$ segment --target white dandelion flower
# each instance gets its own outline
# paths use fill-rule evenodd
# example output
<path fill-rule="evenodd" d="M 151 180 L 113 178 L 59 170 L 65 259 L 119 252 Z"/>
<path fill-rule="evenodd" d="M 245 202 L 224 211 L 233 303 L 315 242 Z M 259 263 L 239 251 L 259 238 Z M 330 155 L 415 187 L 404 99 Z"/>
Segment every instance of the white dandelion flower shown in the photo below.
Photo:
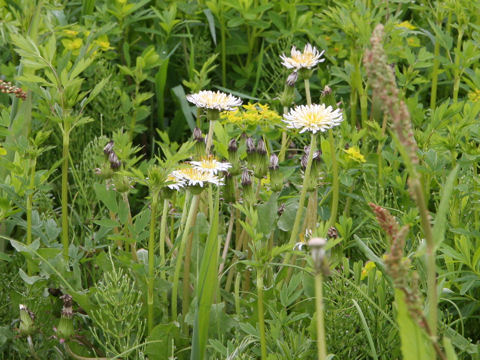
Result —
<path fill-rule="evenodd" d="M 320 52 L 313 46 L 307 43 L 304 48 L 303 52 L 298 51 L 295 46 L 292 47 L 291 52 L 291 57 L 287 57 L 284 53 L 280 56 L 283 61 L 282 65 L 289 69 L 294 69 L 298 70 L 303 69 L 311 69 L 319 63 L 320 63 L 326 60 L 320 57 L 323 55 L 324 51 Z"/>
<path fill-rule="evenodd" d="M 199 93 L 187 95 L 187 100 L 192 103 L 201 108 L 214 109 L 221 111 L 230 111 L 235 109 L 243 103 L 241 99 L 230 94 L 228 94 L 218 91 L 217 92 L 204 90 L 199 92 Z"/>
<path fill-rule="evenodd" d="M 324 132 L 327 130 L 339 125 L 344 120 L 340 109 L 333 110 L 331 106 L 326 107 L 324 104 L 317 105 L 316 103 L 311 105 L 304 105 L 298 106 L 293 109 L 291 109 L 289 113 L 284 115 L 283 121 L 286 123 L 288 128 L 299 129 L 300 133 L 307 132 L 317 133 L 319 131 Z"/>
<path fill-rule="evenodd" d="M 211 172 L 203 171 L 192 167 L 176 170 L 171 174 L 179 180 L 185 182 L 185 186 L 198 186 L 203 187 L 208 184 L 213 184 L 218 186 L 223 185 L 223 181 L 218 177 Z"/>
<path fill-rule="evenodd" d="M 198 161 L 191 161 L 190 164 L 196 169 L 207 172 L 210 172 L 215 175 L 220 172 L 227 171 L 229 171 L 227 170 L 233 166 L 230 163 L 226 162 L 221 162 L 216 159 L 211 155 L 207 156 L 209 157 L 205 157 Z"/>
<path fill-rule="evenodd" d="M 167 186 L 170 190 L 174 190 L 178 191 L 185 186 L 185 182 L 183 179 L 179 178 L 172 173 L 168 175 L 167 180 Z"/>

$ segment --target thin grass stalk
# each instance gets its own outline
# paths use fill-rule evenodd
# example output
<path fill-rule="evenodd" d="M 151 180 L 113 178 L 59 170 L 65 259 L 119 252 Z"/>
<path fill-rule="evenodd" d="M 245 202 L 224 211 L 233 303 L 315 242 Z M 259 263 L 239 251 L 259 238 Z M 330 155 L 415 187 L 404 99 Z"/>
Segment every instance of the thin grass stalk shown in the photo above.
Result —
<path fill-rule="evenodd" d="M 190 278 L 191 260 L 193 241 L 193 230 L 188 237 L 185 252 L 185 256 L 183 276 L 183 281 L 182 310 L 182 314 L 188 314 L 190 306 L 190 292 L 191 294 L 190 285 Z M 183 330 L 186 335 L 187 333 L 186 323 L 184 321 L 183 326 Z M 193 220 L 192 228 L 195 225 L 195 220 Z"/>
<path fill-rule="evenodd" d="M 339 179 L 339 172 L 338 165 L 336 157 L 335 143 L 332 128 L 329 131 L 329 137 L 330 147 L 332 159 L 332 171 L 333 175 L 332 184 L 332 196 L 331 215 L 329 221 L 329 227 L 334 226 L 336 222 L 337 218 L 339 198 L 339 186 L 340 188 Z"/>
<path fill-rule="evenodd" d="M 258 315 L 259 330 L 260 334 L 261 354 L 261 360 L 267 360 L 267 351 L 265 331 L 264 307 L 263 288 L 264 288 L 263 279 L 263 269 L 257 269 L 257 293 L 258 299 L 257 303 Z"/>
<path fill-rule="evenodd" d="M 310 83 L 308 78 L 307 77 L 304 81 L 307 105 L 311 105 L 312 104 L 311 100 L 310 87 Z"/>
<path fill-rule="evenodd" d="M 232 206 L 231 213 L 230 211 L 231 215 L 229 222 L 224 248 L 222 253 L 222 257 L 221 264 L 220 264 L 218 272 L 218 273 L 220 277 L 222 273 L 226 262 L 227 254 L 228 256 L 228 251 L 230 244 L 233 232 L 233 226 L 235 222 L 235 215 L 234 217 L 235 211 L 234 213 L 233 208 Z"/>
<path fill-rule="evenodd" d="M 179 282 L 180 273 L 182 262 L 183 255 L 185 250 L 185 246 L 187 241 L 187 238 L 192 228 L 193 223 L 197 213 L 199 201 L 199 195 L 193 195 L 192 201 L 189 210 L 187 219 L 180 244 L 179 250 L 176 259 L 173 281 L 172 296 L 171 300 L 172 306 L 172 321 L 177 321 L 178 316 L 177 309 L 177 298 Z"/>
<path fill-rule="evenodd" d="M 461 73 L 460 68 L 460 62 L 461 52 L 463 33 L 463 28 L 464 27 L 460 26 L 458 32 L 457 44 L 455 54 L 456 54 L 455 58 L 454 75 L 453 98 L 453 103 L 457 102 L 458 98 L 458 94 L 459 90 Z"/>
<path fill-rule="evenodd" d="M 148 251 L 148 286 L 147 309 L 147 320 L 148 334 L 151 335 L 153 329 L 154 319 L 154 286 L 155 274 L 154 270 L 155 262 L 154 254 L 155 246 L 155 233 L 156 215 L 158 203 L 158 193 L 152 193 L 151 211 L 151 215 L 149 232 Z"/>
<path fill-rule="evenodd" d="M 315 292 L 316 316 L 317 338 L 317 346 L 318 360 L 325 360 L 327 357 L 326 345 L 324 325 L 324 315 L 323 292 L 323 276 L 320 270 L 316 272 L 315 279 Z"/>
<path fill-rule="evenodd" d="M 68 217 L 68 177 L 69 155 L 69 145 L 70 125 L 69 120 L 63 120 L 63 149 L 62 154 L 63 158 L 62 167 L 61 197 L 62 219 L 62 237 L 63 255 L 64 259 L 68 264 L 69 256 L 69 240 Z"/>
<path fill-rule="evenodd" d="M 285 155 L 287 150 L 288 144 L 288 135 L 286 131 L 284 130 L 282 130 L 282 135 L 281 146 L 280 151 L 278 156 L 279 160 L 279 162 L 283 162 L 285 159 Z M 287 114 L 288 112 L 288 107 L 285 106 L 283 109 L 283 114 Z"/>

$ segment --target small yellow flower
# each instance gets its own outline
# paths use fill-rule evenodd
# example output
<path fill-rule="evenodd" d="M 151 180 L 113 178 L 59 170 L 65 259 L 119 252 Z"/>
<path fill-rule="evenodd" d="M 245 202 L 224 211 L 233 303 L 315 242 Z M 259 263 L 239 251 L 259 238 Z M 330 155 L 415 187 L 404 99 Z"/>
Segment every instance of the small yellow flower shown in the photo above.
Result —
<path fill-rule="evenodd" d="M 361 280 L 364 280 L 372 270 L 376 268 L 376 266 L 374 262 L 370 261 L 368 261 L 363 268 L 361 274 Z"/>
<path fill-rule="evenodd" d="M 2 147 L 0 147 L 0 156 L 5 156 L 7 153 L 6 149 Z"/>
<path fill-rule="evenodd" d="M 67 36 L 72 37 L 76 37 L 78 35 L 78 31 L 68 29 L 64 29 L 66 30 L 63 30 L 63 33 Z"/>
<path fill-rule="evenodd" d="M 416 37 L 408 37 L 407 40 L 407 44 L 411 47 L 420 47 L 420 40 Z"/>
<path fill-rule="evenodd" d="M 105 51 L 107 51 L 112 49 L 114 48 L 110 46 L 110 43 L 107 37 L 105 36 L 103 36 L 93 42 L 99 46 L 100 50 Z"/>
<path fill-rule="evenodd" d="M 250 103 L 242 106 L 243 110 L 238 109 L 238 108 L 232 111 L 225 111 L 221 113 L 221 117 L 223 121 L 241 126 L 248 125 L 262 125 L 275 123 L 279 123 L 282 117 L 275 111 L 269 108 L 268 104 L 264 105 L 257 103 Z"/>
<path fill-rule="evenodd" d="M 413 25 L 408 21 L 404 21 L 400 23 L 395 25 L 397 27 L 401 28 L 405 28 L 409 30 L 415 30 L 417 27 Z"/>
<path fill-rule="evenodd" d="M 350 159 L 361 163 L 365 163 L 366 162 L 365 158 L 360 152 L 358 148 L 354 147 L 350 147 L 348 150 L 344 150 L 347 154 Z"/>
<path fill-rule="evenodd" d="M 480 89 L 477 89 L 468 93 L 468 99 L 473 102 L 480 102 Z"/>
<path fill-rule="evenodd" d="M 74 54 L 81 48 L 83 44 L 83 40 L 80 38 L 76 38 L 72 40 L 70 40 L 66 39 L 62 40 L 62 42 L 66 50 L 72 51 Z"/>

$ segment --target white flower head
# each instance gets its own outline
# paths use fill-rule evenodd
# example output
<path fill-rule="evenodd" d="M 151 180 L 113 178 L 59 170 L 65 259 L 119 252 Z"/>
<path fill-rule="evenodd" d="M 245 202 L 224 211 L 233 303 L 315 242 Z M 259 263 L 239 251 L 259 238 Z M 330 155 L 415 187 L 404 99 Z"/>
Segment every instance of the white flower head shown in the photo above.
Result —
<path fill-rule="evenodd" d="M 206 172 L 210 172 L 214 175 L 215 175 L 219 172 L 227 171 L 228 169 L 232 167 L 230 163 L 226 162 L 219 162 L 216 158 L 211 155 L 207 156 L 209 157 L 205 157 L 198 161 L 191 161 L 190 163 L 193 167 L 193 168 Z"/>
<path fill-rule="evenodd" d="M 181 182 L 184 182 L 185 186 L 198 186 L 202 187 L 202 188 L 208 184 L 213 184 L 218 186 L 223 185 L 222 179 L 218 177 L 211 172 L 204 171 L 191 167 L 177 170 L 171 173 L 176 178 Z"/>
<path fill-rule="evenodd" d="M 326 60 L 320 57 L 323 55 L 324 51 L 320 52 L 313 46 L 311 44 L 307 44 L 304 48 L 303 52 L 298 51 L 295 46 L 292 47 L 291 52 L 291 57 L 287 57 L 284 53 L 280 56 L 283 61 L 282 65 L 289 69 L 294 69 L 298 70 L 303 69 L 311 69 L 319 63 L 320 63 Z"/>
<path fill-rule="evenodd" d="M 221 111 L 230 111 L 235 109 L 243 103 L 241 99 L 230 94 L 228 94 L 218 91 L 217 92 L 204 90 L 199 92 L 199 93 L 187 95 L 187 100 L 192 103 L 201 108 L 211 109 L 215 109 Z"/>
<path fill-rule="evenodd" d="M 179 178 L 172 173 L 168 175 L 167 180 L 167 186 L 170 190 L 174 190 L 178 191 L 185 186 L 185 182 L 183 179 Z"/>
<path fill-rule="evenodd" d="M 339 125 L 344 120 L 340 109 L 333 110 L 331 106 L 326 107 L 324 104 L 317 105 L 316 103 L 311 105 L 304 105 L 298 106 L 293 109 L 291 109 L 289 113 L 284 115 L 283 121 L 286 123 L 288 128 L 296 129 L 300 129 L 300 133 L 309 131 L 315 134 L 319 131 L 324 132 L 327 130 Z"/>

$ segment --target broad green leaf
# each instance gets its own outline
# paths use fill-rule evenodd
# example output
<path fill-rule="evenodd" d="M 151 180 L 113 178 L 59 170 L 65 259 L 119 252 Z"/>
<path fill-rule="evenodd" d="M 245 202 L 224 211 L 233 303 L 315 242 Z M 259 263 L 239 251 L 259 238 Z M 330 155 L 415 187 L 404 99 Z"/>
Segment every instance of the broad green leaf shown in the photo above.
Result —
<path fill-rule="evenodd" d="M 29 285 L 33 285 L 35 283 L 40 280 L 43 280 L 43 278 L 39 276 L 28 276 L 20 267 L 19 272 L 19 274 L 22 279 Z"/>
<path fill-rule="evenodd" d="M 100 184 L 96 183 L 95 185 L 94 183 L 94 190 L 96 194 L 98 200 L 102 201 L 111 212 L 116 213 L 118 212 L 118 208 L 116 196 L 116 192 L 112 190 L 107 190 L 106 186 L 104 184 Z"/>
<path fill-rule="evenodd" d="M 401 350 L 404 359 L 413 360 L 432 360 L 436 359 L 434 350 L 431 341 L 423 329 L 422 330 L 416 321 L 418 319 L 412 319 L 407 306 L 404 293 L 400 289 L 395 289 L 395 302 L 397 306 L 397 320 L 399 327 L 401 342 Z"/>
<path fill-rule="evenodd" d="M 459 359 L 457 357 L 451 341 L 449 338 L 445 337 L 443 339 L 443 343 L 447 360 L 455 360 Z"/>
<path fill-rule="evenodd" d="M 196 125 L 189 105 L 186 99 L 186 95 L 184 90 L 182 86 L 180 85 L 175 86 L 177 87 L 172 88 L 172 92 L 177 98 L 180 104 L 182 112 L 186 120 L 188 125 L 192 131 L 193 131 Z"/>

